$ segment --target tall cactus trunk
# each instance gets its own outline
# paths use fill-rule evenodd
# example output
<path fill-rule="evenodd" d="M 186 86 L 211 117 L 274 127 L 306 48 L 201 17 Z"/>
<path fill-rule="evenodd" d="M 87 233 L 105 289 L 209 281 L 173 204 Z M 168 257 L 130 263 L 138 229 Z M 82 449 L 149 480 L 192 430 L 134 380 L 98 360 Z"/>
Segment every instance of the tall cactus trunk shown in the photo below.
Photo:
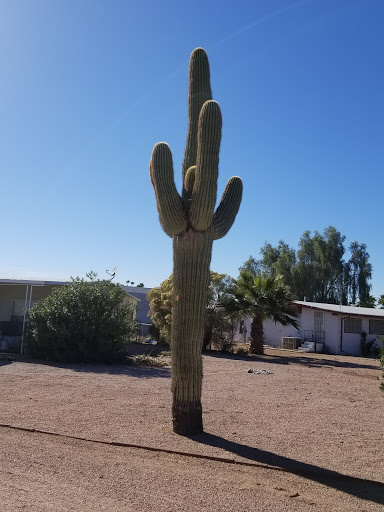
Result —
<path fill-rule="evenodd" d="M 173 429 L 176 433 L 187 435 L 203 431 L 201 398 L 202 380 L 202 358 L 201 354 L 204 331 L 204 322 L 210 274 L 210 264 L 213 238 L 211 229 L 201 233 L 191 229 L 183 234 L 174 237 L 173 306 L 173 317 L 171 347 L 172 357 L 172 383 L 173 403 L 172 407 Z"/>
<path fill-rule="evenodd" d="M 209 271 L 213 241 L 222 238 L 232 226 L 240 205 L 242 194 L 242 183 L 240 177 L 233 177 L 228 181 L 219 205 L 215 211 L 221 130 L 222 121 L 220 107 L 211 97 L 208 59 L 204 50 L 198 47 L 191 55 L 189 73 L 189 119 L 187 140 L 182 172 L 183 176 L 183 187 L 181 195 L 177 192 L 174 181 L 172 155 L 166 143 L 157 143 L 153 150 L 150 165 L 150 174 L 156 197 L 160 222 L 165 232 L 174 239 L 174 255 L 172 332 L 171 338 L 173 407 L 172 411 L 174 432 L 185 435 L 199 433 L 203 430 L 201 401 L 202 373 L 201 351 L 204 332 L 204 320 L 209 282 Z"/>

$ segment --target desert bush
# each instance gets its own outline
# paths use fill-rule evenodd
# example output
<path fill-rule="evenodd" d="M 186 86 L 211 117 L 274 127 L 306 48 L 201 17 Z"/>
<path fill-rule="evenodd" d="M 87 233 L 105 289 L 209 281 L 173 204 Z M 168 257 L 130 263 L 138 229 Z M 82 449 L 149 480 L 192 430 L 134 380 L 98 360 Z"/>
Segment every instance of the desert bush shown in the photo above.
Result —
<path fill-rule="evenodd" d="M 372 356 L 377 358 L 380 354 L 380 349 L 376 343 L 376 338 L 374 337 L 367 339 L 367 335 L 365 331 L 364 330 L 361 334 L 360 344 L 361 348 L 361 352 L 362 356 L 367 357 Z"/>
<path fill-rule="evenodd" d="M 113 362 L 123 359 L 126 346 L 136 329 L 135 311 L 133 307 L 125 302 L 126 295 L 121 286 L 106 280 L 98 280 L 97 275 L 92 272 L 87 275 L 88 281 L 79 278 L 73 279 L 67 285 L 55 288 L 47 298 L 36 303 L 31 309 L 29 314 L 26 353 L 31 356 L 59 362 Z"/>
<path fill-rule="evenodd" d="M 140 366 L 158 367 L 162 367 L 169 366 L 168 362 L 164 360 L 162 354 L 154 352 L 155 353 L 133 355 L 128 357 L 127 361 L 132 364 Z"/>
<path fill-rule="evenodd" d="M 233 348 L 236 329 L 236 322 L 226 315 L 222 309 L 218 308 L 213 312 L 212 318 L 207 312 L 206 319 L 206 325 L 209 329 L 209 334 L 210 348 L 216 350 L 223 352 L 231 352 Z"/>
<path fill-rule="evenodd" d="M 249 348 L 240 347 L 236 349 L 234 353 L 239 356 L 247 356 L 249 352 L 248 349 Z"/>

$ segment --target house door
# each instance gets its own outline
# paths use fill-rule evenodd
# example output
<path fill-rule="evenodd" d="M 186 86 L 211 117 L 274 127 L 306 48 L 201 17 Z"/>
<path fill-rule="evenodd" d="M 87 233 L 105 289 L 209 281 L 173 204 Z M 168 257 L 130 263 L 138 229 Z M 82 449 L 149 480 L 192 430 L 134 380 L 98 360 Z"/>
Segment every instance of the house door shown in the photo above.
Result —
<path fill-rule="evenodd" d="M 317 342 L 323 342 L 324 340 L 324 312 L 320 311 L 315 311 L 314 314 L 314 341 Z"/>

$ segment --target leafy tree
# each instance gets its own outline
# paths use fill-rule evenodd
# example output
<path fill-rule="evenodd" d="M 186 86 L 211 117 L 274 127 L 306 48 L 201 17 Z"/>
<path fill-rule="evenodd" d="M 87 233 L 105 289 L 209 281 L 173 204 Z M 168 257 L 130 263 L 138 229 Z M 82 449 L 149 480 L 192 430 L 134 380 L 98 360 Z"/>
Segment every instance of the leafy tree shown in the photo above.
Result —
<path fill-rule="evenodd" d="M 260 253 L 262 256 L 260 263 L 261 263 L 262 271 L 265 275 L 275 275 L 275 266 L 279 259 L 280 254 L 279 247 L 274 247 L 269 243 L 266 242 L 262 248 L 261 247 Z M 280 244 L 283 242 L 281 241 L 278 243 Z"/>
<path fill-rule="evenodd" d="M 298 329 L 297 317 L 298 319 L 298 314 L 290 304 L 292 297 L 288 289 L 282 282 L 281 278 L 262 274 L 255 275 L 246 271 L 241 271 L 240 276 L 236 282 L 234 292 L 222 303 L 229 314 L 236 312 L 251 317 L 251 341 L 250 352 L 256 354 L 263 354 L 264 335 L 263 326 L 264 320 L 271 319 L 276 323 L 284 325 L 292 325 Z"/>
<path fill-rule="evenodd" d="M 202 348 L 205 349 L 210 343 L 217 344 L 225 344 L 228 339 L 228 333 L 232 330 L 234 320 L 229 318 L 219 306 L 221 301 L 234 281 L 230 276 L 210 271 L 210 283 L 209 285 L 204 327 L 204 337 L 202 341 Z M 151 290 L 147 294 L 147 298 L 149 302 L 152 321 L 155 326 L 159 331 L 158 341 L 165 343 L 170 343 L 172 324 L 172 305 L 173 289 L 172 274 L 169 278 L 162 282 L 160 286 Z"/>
<path fill-rule="evenodd" d="M 67 285 L 55 288 L 47 298 L 36 303 L 29 312 L 28 334 L 26 350 L 29 355 L 49 360 L 65 362 L 112 362 L 122 358 L 127 344 L 136 329 L 135 310 L 131 305 L 126 302 L 126 295 L 121 286 L 108 280 L 98 280 L 96 274 L 92 272 L 87 275 L 89 281 L 80 278 L 72 279 Z"/>
<path fill-rule="evenodd" d="M 140 283 L 136 285 L 138 286 L 136 287 L 144 287 L 144 283 Z"/>
<path fill-rule="evenodd" d="M 291 291 L 297 299 L 301 300 L 305 299 L 312 301 L 316 287 L 315 272 L 314 264 L 315 258 L 315 253 L 313 240 L 311 237 L 310 231 L 305 231 L 299 241 L 299 247 L 297 251 L 297 263 L 293 270 L 295 286 Z"/>
<path fill-rule="evenodd" d="M 357 304 L 358 307 L 373 308 L 377 307 L 376 306 L 376 298 L 371 295 L 369 295 L 363 300 L 359 300 Z"/>
<path fill-rule="evenodd" d="M 254 257 L 250 256 L 246 262 L 238 269 L 240 273 L 243 269 L 244 270 L 251 273 L 255 275 L 261 272 L 262 268 L 262 265 L 260 261 L 255 259 Z"/>
<path fill-rule="evenodd" d="M 170 343 L 172 318 L 172 299 L 173 291 L 172 274 L 170 277 L 162 282 L 159 287 L 153 288 L 147 293 L 147 297 L 150 307 L 151 318 L 154 325 L 159 331 L 159 335 L 156 340 L 161 343 Z"/>
<path fill-rule="evenodd" d="M 315 280 L 317 287 L 314 294 L 314 302 L 320 302 L 337 303 L 339 300 L 339 296 L 341 277 L 343 273 L 344 265 L 343 257 L 345 250 L 343 243 L 345 239 L 338 230 L 331 226 L 324 230 L 324 234 L 322 235 L 316 231 L 313 238 L 314 254 L 314 258 Z"/>
<path fill-rule="evenodd" d="M 216 346 L 223 350 L 230 346 L 233 340 L 234 330 L 237 318 L 228 316 L 220 304 L 228 294 L 231 288 L 234 284 L 233 278 L 227 275 L 210 271 L 210 283 L 208 291 L 208 301 L 206 311 L 203 344 L 203 350 L 205 350 L 209 344 Z"/>
<path fill-rule="evenodd" d="M 380 295 L 379 299 L 377 301 L 378 306 L 380 306 L 380 309 L 384 309 L 384 294 L 382 295 Z"/>
<path fill-rule="evenodd" d="M 250 257 L 240 269 L 250 271 L 255 275 L 261 271 L 264 275 L 280 276 L 284 284 L 288 286 L 295 298 L 301 300 L 305 299 L 309 301 L 347 304 L 348 302 L 357 303 L 361 306 L 371 307 L 373 298 L 369 295 L 371 287 L 370 282 L 372 270 L 365 244 L 354 242 L 349 247 L 352 256 L 346 263 L 343 258 L 345 251 L 344 243 L 346 238 L 335 228 L 329 225 L 322 234 L 316 231 L 312 236 L 310 231 L 305 231 L 300 238 L 297 251 L 289 247 L 285 242 L 280 240 L 276 248 L 266 242 L 260 252 L 262 257 L 259 261 Z"/>
<path fill-rule="evenodd" d="M 369 262 L 369 255 L 367 252 L 365 244 L 360 244 L 356 241 L 351 243 L 349 249 L 352 254 L 348 263 L 350 276 L 349 283 L 349 292 L 350 300 L 354 305 L 357 301 L 357 297 L 359 297 L 359 305 L 366 307 L 373 307 L 366 304 L 372 304 L 372 299 L 370 295 L 371 286 L 368 281 L 371 279 L 372 271 L 372 266 Z"/>
<path fill-rule="evenodd" d="M 260 252 L 262 256 L 261 262 L 263 273 L 273 276 L 281 276 L 283 281 L 290 289 L 294 289 L 295 284 L 294 281 L 294 270 L 296 263 L 296 254 L 295 250 L 290 248 L 284 241 L 280 240 L 276 248 L 272 247 L 270 243 L 266 243 Z"/>

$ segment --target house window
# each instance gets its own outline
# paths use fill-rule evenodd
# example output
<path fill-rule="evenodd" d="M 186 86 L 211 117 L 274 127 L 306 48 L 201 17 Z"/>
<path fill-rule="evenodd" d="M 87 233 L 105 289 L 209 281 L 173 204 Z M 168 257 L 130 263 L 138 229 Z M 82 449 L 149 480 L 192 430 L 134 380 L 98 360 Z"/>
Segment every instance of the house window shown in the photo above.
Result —
<path fill-rule="evenodd" d="M 344 333 L 353 333 L 360 334 L 362 331 L 362 319 L 360 318 L 345 318 L 344 321 Z"/>
<path fill-rule="evenodd" d="M 239 334 L 243 334 L 244 332 L 244 320 L 240 320 L 239 327 Z"/>
<path fill-rule="evenodd" d="M 370 320 L 369 321 L 369 334 L 379 335 L 384 334 L 384 320 L 378 320 L 372 319 Z"/>

